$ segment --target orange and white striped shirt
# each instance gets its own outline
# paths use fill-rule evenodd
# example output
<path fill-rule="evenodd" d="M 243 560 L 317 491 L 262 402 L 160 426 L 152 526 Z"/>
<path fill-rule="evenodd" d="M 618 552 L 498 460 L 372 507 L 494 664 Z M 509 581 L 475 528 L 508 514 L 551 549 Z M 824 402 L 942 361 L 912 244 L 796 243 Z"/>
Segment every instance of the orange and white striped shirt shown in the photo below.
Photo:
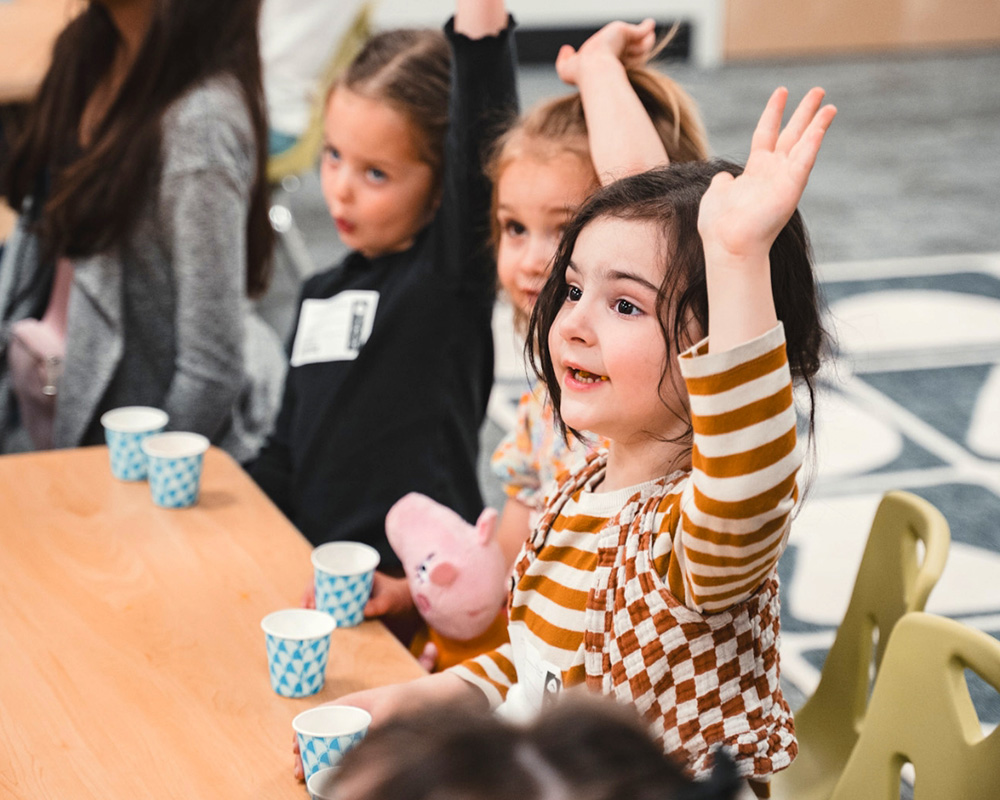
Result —
<path fill-rule="evenodd" d="M 723 611 L 749 598 L 772 574 L 787 542 L 790 516 L 797 500 L 796 476 L 802 459 L 796 443 L 796 416 L 781 324 L 762 336 L 727 352 L 707 354 L 707 340 L 684 353 L 678 361 L 689 393 L 694 434 L 692 469 L 615 492 L 594 492 L 603 478 L 602 470 L 568 500 L 552 524 L 542 547 L 514 586 L 510 608 L 510 644 L 453 668 L 457 675 L 479 687 L 495 707 L 505 700 L 512 685 L 520 684 L 517 701 L 530 711 L 539 708 L 547 690 L 545 675 L 556 674 L 564 688 L 585 682 L 584 639 L 589 591 L 593 585 L 600 531 L 630 500 L 656 501 L 656 512 L 646 517 L 653 536 L 653 562 L 675 598 L 702 615 Z"/>

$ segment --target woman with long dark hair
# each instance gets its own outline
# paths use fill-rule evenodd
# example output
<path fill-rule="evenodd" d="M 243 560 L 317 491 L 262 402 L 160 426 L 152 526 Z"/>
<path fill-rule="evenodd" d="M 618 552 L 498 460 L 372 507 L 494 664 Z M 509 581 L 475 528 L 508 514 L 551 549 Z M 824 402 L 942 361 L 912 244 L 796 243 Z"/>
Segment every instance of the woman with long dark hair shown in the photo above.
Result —
<path fill-rule="evenodd" d="M 259 0 L 92 0 L 57 38 L 50 67 L 0 181 L 0 190 L 22 217 L 0 260 L 0 450 L 73 446 L 102 442 L 101 412 L 121 405 L 152 405 L 168 411 L 171 428 L 201 432 L 243 460 L 253 455 L 270 425 L 280 391 L 284 359 L 274 334 L 250 312 L 248 298 L 262 293 L 268 283 L 272 232 L 267 219 L 266 128 L 257 33 Z"/>

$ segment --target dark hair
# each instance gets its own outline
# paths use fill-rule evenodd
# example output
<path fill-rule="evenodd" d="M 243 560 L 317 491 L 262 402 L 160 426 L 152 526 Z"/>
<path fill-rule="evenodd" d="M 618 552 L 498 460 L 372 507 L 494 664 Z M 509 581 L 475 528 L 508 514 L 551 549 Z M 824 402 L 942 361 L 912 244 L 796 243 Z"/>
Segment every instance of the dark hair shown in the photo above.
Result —
<path fill-rule="evenodd" d="M 266 180 L 267 126 L 257 31 L 260 0 L 158 0 L 146 36 L 119 93 L 82 153 L 77 146 L 81 117 L 90 96 L 110 67 L 120 37 L 106 8 L 94 1 L 62 31 L 55 44 L 52 62 L 26 118 L 24 128 L 11 153 L 9 168 L 0 188 L 16 209 L 38 188 L 40 175 L 50 175 L 50 190 L 39 217 L 38 231 L 48 253 L 84 256 L 101 252 L 125 238 L 135 224 L 141 205 L 136 199 L 147 196 L 159 179 L 161 167 L 162 115 L 169 105 L 196 84 L 213 75 L 228 72 L 239 82 L 252 122 L 256 144 L 256 174 L 246 226 L 247 248 L 247 294 L 260 295 L 269 283 L 273 232 L 268 221 L 268 188 Z"/>
<path fill-rule="evenodd" d="M 344 757 L 337 781 L 339 796 L 346 800 L 535 800 L 561 798 L 577 800 L 731 800 L 741 784 L 732 760 L 717 750 L 715 767 L 708 781 L 693 781 L 663 753 L 634 709 L 604 698 L 583 696 L 566 698 L 544 711 L 527 727 L 514 726 L 483 710 L 475 711 L 447 706 L 431 707 L 418 714 L 394 718 L 370 732 L 364 741 Z"/>
<path fill-rule="evenodd" d="M 387 104 L 410 120 L 421 136 L 416 143 L 421 157 L 439 178 L 444 155 L 444 143 L 449 121 L 451 50 L 442 31 L 427 29 L 394 29 L 375 35 L 365 45 L 330 92 L 341 85 L 355 93 Z"/>
<path fill-rule="evenodd" d="M 661 229 L 666 263 L 665 276 L 657 294 L 656 309 L 666 347 L 667 365 L 663 380 L 677 380 L 677 371 L 670 368 L 675 356 L 693 343 L 691 331 L 707 332 L 709 315 L 703 245 L 697 226 L 700 202 L 713 177 L 722 171 L 737 176 L 743 172 L 739 165 L 719 159 L 660 167 L 613 183 L 596 192 L 579 210 L 564 232 L 551 272 L 537 300 L 529 324 L 526 351 L 537 374 L 545 383 L 563 433 L 568 429 L 558 415 L 561 392 L 553 367 L 548 341 L 548 333 L 566 297 L 565 274 L 580 232 L 594 220 L 606 217 L 651 223 Z M 777 316 L 784 326 L 787 355 L 792 376 L 806 385 L 809 397 L 809 430 L 811 436 L 814 420 L 815 379 L 828 339 L 821 323 L 821 308 L 813 273 L 809 236 L 797 209 L 774 241 L 770 251 L 771 285 Z M 687 430 L 677 440 L 690 444 L 692 432 L 689 420 Z"/>

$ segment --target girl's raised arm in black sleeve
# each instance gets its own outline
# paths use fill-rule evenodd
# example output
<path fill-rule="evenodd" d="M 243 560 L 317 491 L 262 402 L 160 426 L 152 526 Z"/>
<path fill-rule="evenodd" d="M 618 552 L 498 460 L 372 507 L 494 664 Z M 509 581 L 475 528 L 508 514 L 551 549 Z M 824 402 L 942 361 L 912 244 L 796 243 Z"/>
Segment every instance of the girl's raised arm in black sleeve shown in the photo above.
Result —
<path fill-rule="evenodd" d="M 461 283 L 473 291 L 480 289 L 492 297 L 496 285 L 495 264 L 489 243 L 491 187 L 484 170 L 484 161 L 493 141 L 516 116 L 518 107 L 516 86 L 513 32 L 514 24 L 507 14 L 502 0 L 457 0 L 455 17 L 445 28 L 453 51 L 449 130 L 446 138 L 441 202 L 436 221 L 442 250 L 435 269 L 444 279 Z"/>

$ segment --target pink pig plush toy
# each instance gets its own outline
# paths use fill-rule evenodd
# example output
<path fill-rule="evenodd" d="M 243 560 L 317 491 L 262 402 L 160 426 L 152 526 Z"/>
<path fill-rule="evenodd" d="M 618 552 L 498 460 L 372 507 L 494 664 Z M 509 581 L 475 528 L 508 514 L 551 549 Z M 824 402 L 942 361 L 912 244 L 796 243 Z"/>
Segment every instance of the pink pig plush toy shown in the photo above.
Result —
<path fill-rule="evenodd" d="M 387 514 L 385 525 L 388 540 L 402 563 L 415 605 L 429 627 L 425 635 L 418 634 L 410 648 L 427 670 L 437 671 L 497 647 L 507 640 L 506 625 L 507 567 L 496 536 L 497 511 L 488 507 L 484 510 L 474 526 L 467 523 L 454 511 L 421 494 L 411 492 L 395 503 Z"/>

